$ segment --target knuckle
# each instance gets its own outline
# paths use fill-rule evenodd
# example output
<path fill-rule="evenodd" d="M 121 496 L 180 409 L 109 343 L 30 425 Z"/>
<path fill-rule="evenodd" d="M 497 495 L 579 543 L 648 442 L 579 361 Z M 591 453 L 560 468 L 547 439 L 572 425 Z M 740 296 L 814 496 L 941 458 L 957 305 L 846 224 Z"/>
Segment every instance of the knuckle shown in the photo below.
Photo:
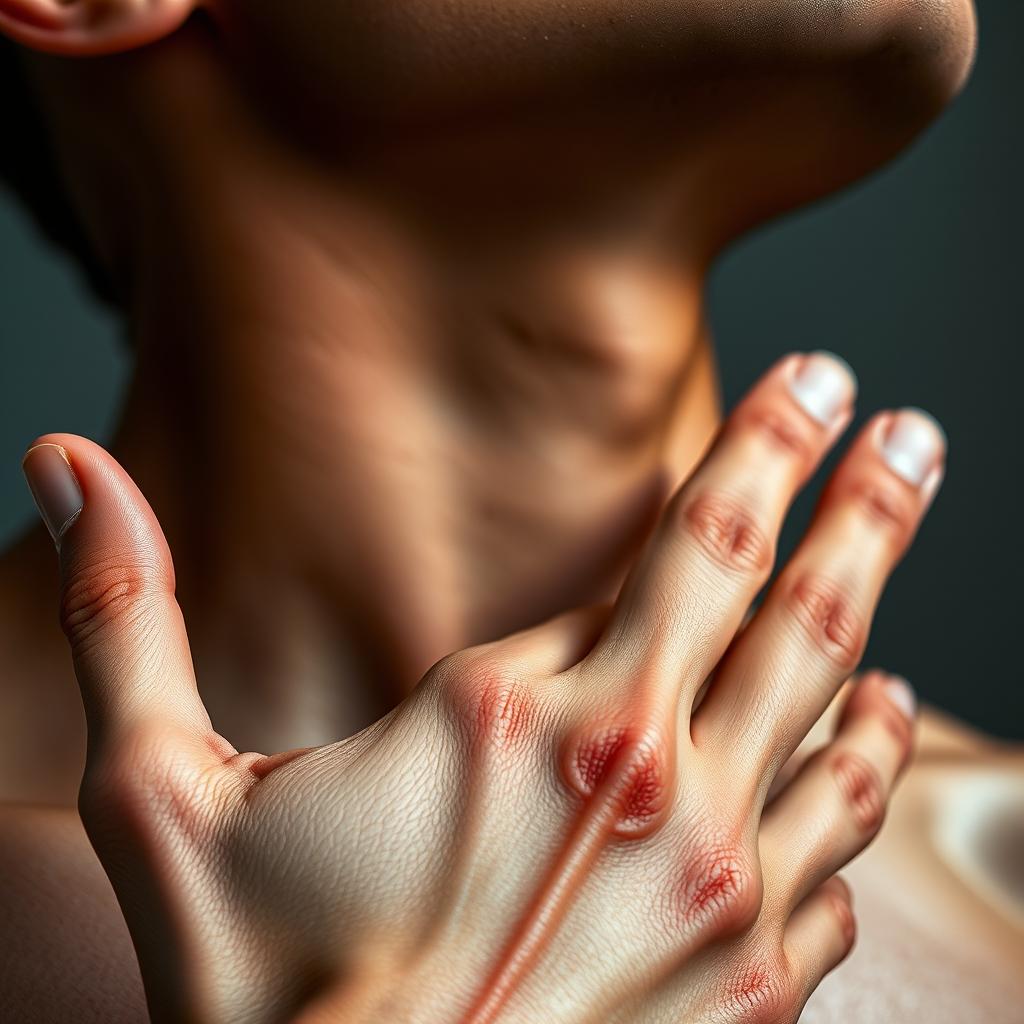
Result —
<path fill-rule="evenodd" d="M 143 611 L 150 598 L 173 591 L 173 585 L 164 570 L 153 565 L 105 560 L 82 567 L 75 571 L 62 590 L 60 608 L 61 625 L 73 648 L 80 649 L 99 633 L 131 624 Z"/>
<path fill-rule="evenodd" d="M 463 652 L 448 656 L 437 668 L 450 709 L 472 744 L 498 750 L 515 748 L 524 740 L 538 714 L 537 702 L 526 681 L 508 667 L 480 655 Z"/>
<path fill-rule="evenodd" d="M 825 577 L 814 574 L 805 574 L 796 580 L 789 592 L 789 606 L 818 649 L 844 673 L 849 674 L 860 661 L 866 642 L 866 632 L 842 587 Z"/>
<path fill-rule="evenodd" d="M 848 896 L 837 892 L 832 895 L 830 902 L 836 925 L 842 943 L 841 959 L 845 959 L 852 950 L 856 941 L 857 926 L 855 916 Z"/>
<path fill-rule="evenodd" d="M 704 551 L 719 565 L 732 570 L 748 573 L 760 579 L 767 579 L 774 560 L 774 543 L 747 508 L 735 498 L 719 493 L 705 493 L 684 503 L 681 512 L 682 525 L 699 543 Z"/>
<path fill-rule="evenodd" d="M 859 754 L 844 752 L 831 758 L 829 768 L 841 795 L 859 830 L 864 834 L 873 835 L 881 826 L 886 810 L 886 790 L 877 771 L 871 763 Z"/>
<path fill-rule="evenodd" d="M 777 954 L 773 956 L 748 956 L 746 967 L 732 976 L 721 994 L 719 1002 L 723 1011 L 722 1018 L 744 1024 L 779 1024 L 783 1021 L 796 1020 L 799 1012 L 798 998 L 788 972 L 783 965 L 781 955 Z"/>
<path fill-rule="evenodd" d="M 763 889 L 759 874 L 751 868 L 747 857 L 736 846 L 711 844 L 696 849 L 686 865 L 679 894 L 681 912 L 684 923 L 716 938 L 739 935 L 752 927 L 760 915 L 763 896 Z"/>
<path fill-rule="evenodd" d="M 430 669 L 427 674 L 434 684 L 442 688 L 454 688 L 467 675 L 472 673 L 477 663 L 476 659 L 471 651 L 461 650 L 446 655 L 436 662 Z"/>
<path fill-rule="evenodd" d="M 568 786 L 586 799 L 599 795 L 607 801 L 613 816 L 615 833 L 625 838 L 647 835 L 662 821 L 670 803 L 671 791 L 669 780 L 672 774 L 662 739 L 655 734 L 645 735 L 642 730 L 636 732 L 618 725 L 609 725 L 585 730 L 568 744 L 568 753 L 563 762 Z"/>
<path fill-rule="evenodd" d="M 901 548 L 909 543 L 914 531 L 918 515 L 914 500 L 906 492 L 889 481 L 880 479 L 878 475 L 857 477 L 849 486 L 849 499 L 870 524 L 884 531 Z"/>
<path fill-rule="evenodd" d="M 580 790 L 586 794 L 594 792 L 612 768 L 612 763 L 627 742 L 624 729 L 616 727 L 609 727 L 595 731 L 580 742 L 573 753 L 573 776 Z"/>
<path fill-rule="evenodd" d="M 809 466 L 814 460 L 818 446 L 811 432 L 815 430 L 806 419 L 776 405 L 752 408 L 744 418 L 744 425 L 773 449 L 789 457 L 802 466 Z"/>

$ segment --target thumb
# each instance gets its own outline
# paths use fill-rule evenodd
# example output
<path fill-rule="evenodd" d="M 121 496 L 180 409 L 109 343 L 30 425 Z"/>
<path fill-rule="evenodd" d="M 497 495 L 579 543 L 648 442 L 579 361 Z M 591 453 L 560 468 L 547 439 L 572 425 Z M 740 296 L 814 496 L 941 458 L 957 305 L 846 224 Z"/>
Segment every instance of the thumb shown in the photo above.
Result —
<path fill-rule="evenodd" d="M 90 755 L 107 742 L 116 744 L 140 726 L 165 726 L 198 739 L 212 733 L 208 716 L 197 692 L 185 626 L 174 595 L 174 571 L 169 549 L 154 513 L 132 480 L 108 453 L 87 439 L 69 434 L 47 434 L 29 448 L 22 465 L 39 512 L 58 548 L 61 578 L 61 623 L 69 641 L 88 722 Z"/>

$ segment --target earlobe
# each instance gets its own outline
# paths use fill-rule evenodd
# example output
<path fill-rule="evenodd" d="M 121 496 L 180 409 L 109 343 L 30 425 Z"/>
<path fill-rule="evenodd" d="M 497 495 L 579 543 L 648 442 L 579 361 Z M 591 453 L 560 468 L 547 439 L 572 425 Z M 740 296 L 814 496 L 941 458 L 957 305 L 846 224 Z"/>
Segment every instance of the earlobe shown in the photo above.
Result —
<path fill-rule="evenodd" d="M 203 0 L 0 0 L 0 31 L 18 44 L 42 52 L 66 56 L 95 56 L 125 51 L 152 43 L 174 32 L 194 10 L 203 5 Z"/>

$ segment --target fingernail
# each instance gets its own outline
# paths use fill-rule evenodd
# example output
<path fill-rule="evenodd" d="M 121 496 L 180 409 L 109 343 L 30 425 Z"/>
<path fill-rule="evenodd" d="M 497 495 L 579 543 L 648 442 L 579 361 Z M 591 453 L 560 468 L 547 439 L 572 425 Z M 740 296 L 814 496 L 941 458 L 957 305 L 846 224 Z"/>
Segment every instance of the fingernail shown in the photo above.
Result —
<path fill-rule="evenodd" d="M 793 397 L 805 412 L 822 425 L 831 426 L 849 409 L 856 394 L 857 386 L 856 377 L 847 363 L 838 356 L 823 350 L 806 355 L 796 372 L 789 381 L 789 388 Z"/>
<path fill-rule="evenodd" d="M 936 420 L 923 410 L 908 408 L 897 412 L 882 443 L 881 453 L 889 467 L 900 477 L 915 486 L 921 487 L 930 479 L 936 479 L 936 471 L 940 468 L 946 445 L 945 434 Z"/>
<path fill-rule="evenodd" d="M 884 684 L 884 688 L 888 699 L 909 719 L 913 719 L 916 713 L 917 703 L 916 696 L 913 689 L 907 680 L 897 676 L 888 676 Z"/>
<path fill-rule="evenodd" d="M 60 445 L 46 443 L 32 447 L 25 455 L 22 466 L 32 495 L 41 517 L 59 550 L 62 537 L 81 512 L 84 504 L 83 495 L 77 478 L 69 462 L 66 450 Z"/>

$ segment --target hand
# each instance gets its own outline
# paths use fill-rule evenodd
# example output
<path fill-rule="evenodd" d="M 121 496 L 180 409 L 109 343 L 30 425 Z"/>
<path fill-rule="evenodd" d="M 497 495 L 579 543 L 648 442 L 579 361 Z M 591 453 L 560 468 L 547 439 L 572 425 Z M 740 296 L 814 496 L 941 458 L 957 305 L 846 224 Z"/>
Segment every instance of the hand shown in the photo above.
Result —
<path fill-rule="evenodd" d="M 765 376 L 733 414 L 705 462 L 670 503 L 613 607 L 579 610 L 507 639 L 452 655 L 435 666 L 409 698 L 374 726 L 335 745 L 268 756 L 237 752 L 213 730 L 197 691 L 169 553 L 152 511 L 124 472 L 97 446 L 68 434 L 43 437 L 26 457 L 26 473 L 60 550 L 63 625 L 70 641 L 89 724 L 89 756 L 79 801 L 83 820 L 120 900 L 135 942 L 154 1020 L 403 1022 L 795 1020 L 808 994 L 854 941 L 849 894 L 832 876 L 873 836 L 912 739 L 906 687 L 877 673 L 856 687 L 836 736 L 766 807 L 773 778 L 858 662 L 884 579 L 911 539 L 942 474 L 943 444 L 932 422 L 913 412 L 881 414 L 867 425 L 833 477 L 809 532 L 747 626 L 739 626 L 772 567 L 774 541 L 791 498 L 850 420 L 854 383 L 836 361 L 817 355 L 788 357 Z"/>

